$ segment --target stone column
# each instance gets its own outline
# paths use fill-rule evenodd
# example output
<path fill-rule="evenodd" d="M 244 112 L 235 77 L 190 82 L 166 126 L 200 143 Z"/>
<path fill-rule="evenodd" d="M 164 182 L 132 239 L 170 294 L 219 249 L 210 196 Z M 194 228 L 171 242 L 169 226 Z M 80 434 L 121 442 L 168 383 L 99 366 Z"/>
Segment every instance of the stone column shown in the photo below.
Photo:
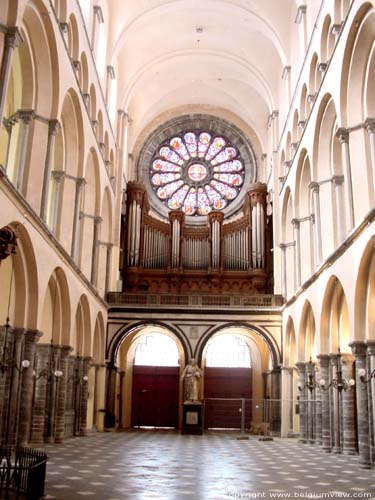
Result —
<path fill-rule="evenodd" d="M 62 182 L 65 177 L 65 171 L 52 171 L 51 174 L 54 181 L 54 185 L 53 187 L 54 191 L 53 195 L 52 218 L 50 222 L 50 228 L 53 233 L 57 232 L 56 231 L 57 219 L 59 203 L 61 186 Z"/>
<path fill-rule="evenodd" d="M 113 244 L 107 242 L 106 247 L 106 267 L 105 282 L 105 286 L 104 297 L 106 297 L 107 293 L 108 292 L 110 287 L 111 267 Z"/>
<path fill-rule="evenodd" d="M 50 180 L 51 174 L 51 167 L 53 156 L 54 145 L 56 137 L 60 127 L 58 120 L 50 120 L 49 123 L 48 136 L 46 156 L 44 170 L 43 182 L 41 203 L 40 216 L 45 222 L 47 218 L 48 195 L 49 191 Z"/>
<path fill-rule="evenodd" d="M 271 372 L 271 397 L 272 403 L 271 407 L 272 409 L 271 413 L 270 426 L 271 431 L 280 432 L 281 424 L 281 408 L 280 391 L 281 369 L 280 367 L 274 367 Z"/>
<path fill-rule="evenodd" d="M 359 463 L 362 468 L 371 468 L 370 448 L 369 431 L 369 422 L 368 399 L 367 384 L 362 383 L 357 372 L 361 369 L 367 369 L 366 356 L 367 345 L 362 341 L 354 341 L 349 344 L 355 357 L 356 367 L 356 386 L 357 412 L 357 427 L 358 437 L 359 459 Z"/>
<path fill-rule="evenodd" d="M 341 393 L 337 389 L 332 387 L 330 390 L 331 400 L 331 414 L 333 429 L 333 445 L 332 452 L 336 454 L 342 453 L 343 432 L 342 423 L 342 402 Z M 338 361 L 338 354 L 330 354 L 330 358 L 332 374 L 331 381 L 337 377 Z"/>
<path fill-rule="evenodd" d="M 78 246 L 79 238 L 80 212 L 81 196 L 84 185 L 85 186 L 86 182 L 84 178 L 76 178 L 76 188 L 74 205 L 73 228 L 72 233 L 72 237 L 71 256 L 74 261 L 77 261 L 78 257 Z"/>
<path fill-rule="evenodd" d="M 292 221 L 295 245 L 294 249 L 295 253 L 295 291 L 299 288 L 301 284 L 301 255 L 300 232 L 300 221 L 297 219 L 293 219 Z"/>
<path fill-rule="evenodd" d="M 322 444 L 322 408 L 321 393 L 320 386 L 319 382 L 321 377 L 320 374 L 320 368 L 319 364 L 316 364 L 315 379 L 317 386 L 314 391 L 315 403 L 315 439 L 317 444 Z"/>
<path fill-rule="evenodd" d="M 368 385 L 369 404 L 369 412 L 371 416 L 370 421 L 370 430 L 372 453 L 371 452 L 372 459 L 372 465 L 374 465 L 375 459 L 375 377 L 374 375 Z M 375 340 L 366 340 L 367 347 L 368 361 L 369 373 L 375 374 Z"/>
<path fill-rule="evenodd" d="M 13 26 L 8 28 L 5 37 L 5 44 L 1 66 L 0 73 L 0 123 L 2 123 L 5 104 L 8 87 L 13 54 L 22 39 L 20 32 L 18 28 Z"/>
<path fill-rule="evenodd" d="M 65 412 L 67 391 L 68 371 L 68 358 L 69 354 L 73 349 L 69 346 L 62 346 L 60 352 L 60 369 L 63 374 L 58 383 L 57 399 L 56 404 L 55 431 L 54 435 L 56 443 L 61 443 L 64 441 L 65 431 Z"/>
<path fill-rule="evenodd" d="M 92 253 L 91 274 L 91 282 L 93 286 L 97 287 L 98 264 L 99 237 L 100 235 L 100 226 L 103 220 L 100 216 L 95 216 L 93 220 L 94 224 Z"/>
<path fill-rule="evenodd" d="M 307 427 L 307 390 L 305 386 L 306 380 L 306 362 L 297 362 L 296 366 L 298 370 L 298 382 L 300 401 L 300 437 L 299 441 L 303 443 L 307 443 L 307 436 L 308 432 Z"/>
<path fill-rule="evenodd" d="M 373 118 L 371 119 L 367 119 L 365 122 L 366 129 L 369 136 L 370 146 L 371 160 L 372 170 L 373 184 L 375 187 L 375 119 Z"/>
<path fill-rule="evenodd" d="M 57 392 L 59 384 L 59 379 L 54 375 L 57 370 L 59 370 L 60 350 L 61 346 L 55 345 L 51 347 L 51 363 L 49 373 L 47 374 L 48 390 L 47 422 L 46 440 L 50 443 L 54 442 L 55 430 L 56 408 Z"/>
<path fill-rule="evenodd" d="M 344 177 L 340 175 L 336 175 L 332 177 L 332 180 L 334 187 L 336 203 L 336 212 L 337 216 L 336 219 L 338 239 L 338 243 L 342 243 L 345 238 L 345 229 L 343 226 L 343 220 L 342 215 L 344 212 L 342 192 L 342 186 L 344 181 Z"/>
<path fill-rule="evenodd" d="M 88 379 L 89 369 L 92 358 L 90 357 L 82 357 L 82 368 L 80 384 L 80 398 L 79 405 L 80 403 L 79 435 L 84 437 L 87 433 L 87 412 L 88 390 Z"/>
<path fill-rule="evenodd" d="M 352 185 L 351 166 L 349 143 L 349 134 L 348 130 L 343 128 L 339 128 L 336 133 L 336 137 L 337 136 L 342 147 L 342 151 L 344 167 L 345 188 L 346 194 L 346 200 L 345 207 L 347 230 L 348 233 L 354 226 L 354 216 L 353 193 Z"/>
<path fill-rule="evenodd" d="M 45 418 L 46 416 L 47 390 L 48 384 L 46 374 L 49 369 L 51 347 L 50 344 L 38 344 L 36 348 L 35 380 L 34 391 L 33 412 L 32 419 L 31 440 L 33 444 L 40 445 L 44 443 Z"/>
<path fill-rule="evenodd" d="M 314 255 L 315 267 L 318 267 L 322 260 L 322 253 L 321 230 L 320 202 L 319 189 L 319 183 L 315 182 L 311 182 L 309 186 L 313 193 L 314 217 Z"/>
<path fill-rule="evenodd" d="M 115 428 L 115 415 L 116 393 L 116 381 L 117 371 L 116 366 L 111 363 L 107 363 L 106 384 L 106 411 L 105 420 L 104 424 L 105 428 Z"/>
<path fill-rule="evenodd" d="M 285 244 L 286 243 L 280 243 L 281 257 L 281 274 L 282 284 L 281 282 L 282 288 L 282 295 L 283 295 L 286 300 L 287 298 L 287 273 L 286 256 L 286 252 L 287 248 Z"/>
<path fill-rule="evenodd" d="M 15 445 L 17 440 L 18 414 L 19 410 L 19 399 L 21 383 L 21 366 L 23 346 L 24 329 L 15 328 L 13 331 L 13 354 L 11 358 L 14 364 L 10 370 L 10 378 L 9 399 L 7 421 L 7 443 L 11 445 Z"/>
<path fill-rule="evenodd" d="M 313 390 L 308 389 L 307 392 L 308 405 L 307 408 L 307 437 L 309 443 L 315 443 L 315 424 L 316 426 L 315 415 L 316 410 L 315 405 L 315 388 L 311 389 Z M 306 363 L 306 380 L 309 381 L 309 375 L 312 374 L 313 378 L 312 380 L 315 382 L 315 363 Z"/>
<path fill-rule="evenodd" d="M 22 383 L 20 397 L 19 424 L 17 446 L 25 446 L 29 442 L 32 418 L 33 410 L 33 390 L 34 386 L 33 371 L 35 360 L 36 344 L 38 340 L 42 335 L 42 332 L 35 330 L 25 330 L 23 359 L 30 361 L 30 366 L 22 371 Z"/>
<path fill-rule="evenodd" d="M 35 115 L 33 110 L 26 110 L 18 112 L 18 115 L 23 124 L 23 128 L 21 134 L 21 140 L 19 156 L 18 165 L 15 182 L 15 185 L 18 190 L 22 192 L 23 184 L 24 173 L 26 161 L 27 148 L 29 140 L 30 128 Z"/>
<path fill-rule="evenodd" d="M 356 455 L 357 453 L 356 433 L 355 428 L 356 421 L 355 416 L 355 393 L 352 387 L 348 387 L 347 390 L 343 390 L 341 394 L 342 396 L 343 422 L 343 453 L 350 455 Z M 342 373 L 343 377 L 347 382 L 355 377 L 353 375 L 354 368 L 353 366 L 354 358 L 351 354 L 341 354 Z"/>
<path fill-rule="evenodd" d="M 330 405 L 329 391 L 327 390 L 320 389 L 321 401 L 322 425 L 322 446 L 323 450 L 327 452 L 331 452 L 332 448 L 331 430 Z M 328 385 L 330 376 L 329 375 L 329 355 L 322 354 L 318 356 L 320 364 L 320 379 L 325 380 L 326 385 Z"/>

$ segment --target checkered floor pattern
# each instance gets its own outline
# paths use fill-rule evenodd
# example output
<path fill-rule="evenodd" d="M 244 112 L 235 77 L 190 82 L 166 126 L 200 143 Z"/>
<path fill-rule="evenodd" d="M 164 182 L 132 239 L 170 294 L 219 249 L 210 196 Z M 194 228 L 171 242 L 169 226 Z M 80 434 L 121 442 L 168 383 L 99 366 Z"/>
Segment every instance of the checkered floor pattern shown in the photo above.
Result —
<path fill-rule="evenodd" d="M 67 440 L 64 445 L 47 445 L 48 458 L 46 485 L 46 498 L 60 500 L 94 499 L 99 500 L 218 500 L 240 498 L 375 498 L 375 470 L 364 470 L 359 468 L 357 457 L 324 453 L 319 446 L 299 443 L 296 439 L 275 439 L 270 442 L 261 442 L 254 435 L 246 439 L 239 439 L 240 435 L 234 434 L 208 433 L 202 436 L 182 435 L 175 431 L 147 431 L 138 430 L 118 433 L 93 433 L 86 437 Z"/>

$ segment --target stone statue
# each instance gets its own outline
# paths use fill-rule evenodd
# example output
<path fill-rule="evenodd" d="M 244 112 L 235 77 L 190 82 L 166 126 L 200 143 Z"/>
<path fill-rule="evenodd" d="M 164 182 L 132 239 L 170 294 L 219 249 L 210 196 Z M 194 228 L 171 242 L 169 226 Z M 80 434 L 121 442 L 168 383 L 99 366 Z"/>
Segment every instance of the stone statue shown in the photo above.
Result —
<path fill-rule="evenodd" d="M 202 373 L 196 362 L 195 358 L 191 358 L 190 363 L 186 365 L 180 379 L 184 381 L 184 402 L 199 402 L 199 393 L 201 377 Z"/>

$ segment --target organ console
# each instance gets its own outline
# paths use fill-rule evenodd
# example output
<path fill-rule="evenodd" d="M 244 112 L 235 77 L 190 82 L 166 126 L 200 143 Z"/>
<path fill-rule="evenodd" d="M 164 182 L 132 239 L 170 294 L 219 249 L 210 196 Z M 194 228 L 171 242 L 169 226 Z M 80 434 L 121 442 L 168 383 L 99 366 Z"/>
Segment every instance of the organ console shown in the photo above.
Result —
<path fill-rule="evenodd" d="M 124 291 L 159 293 L 181 293 L 186 292 L 238 294 L 270 293 L 270 270 L 271 260 L 269 256 L 272 244 L 272 229 L 266 215 L 266 201 L 267 191 L 265 183 L 256 183 L 251 185 L 244 203 L 241 217 L 227 222 L 222 211 L 212 211 L 207 215 L 205 224 L 189 224 L 190 217 L 180 210 L 170 210 L 168 220 L 163 221 L 152 216 L 146 190 L 141 182 L 129 182 L 127 190 L 126 213 L 123 229 L 124 253 L 122 274 Z"/>

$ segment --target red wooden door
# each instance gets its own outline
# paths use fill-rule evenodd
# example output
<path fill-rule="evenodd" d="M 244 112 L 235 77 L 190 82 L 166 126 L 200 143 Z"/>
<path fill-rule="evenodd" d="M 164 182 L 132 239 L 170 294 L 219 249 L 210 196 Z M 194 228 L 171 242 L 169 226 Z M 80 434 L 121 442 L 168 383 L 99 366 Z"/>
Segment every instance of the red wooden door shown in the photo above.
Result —
<path fill-rule="evenodd" d="M 252 395 L 252 389 L 251 368 L 222 368 L 206 367 L 204 377 L 205 405 L 205 428 L 228 428 L 241 429 L 242 404 L 241 399 L 248 399 L 245 403 L 245 428 L 248 428 L 251 420 L 251 403 L 249 400 Z M 232 398 L 238 398 L 233 402 Z M 216 400 L 211 398 L 222 398 Z"/>
<path fill-rule="evenodd" d="M 136 366 L 133 366 L 132 412 L 132 426 L 177 427 L 178 423 L 179 377 L 179 367 Z"/>

